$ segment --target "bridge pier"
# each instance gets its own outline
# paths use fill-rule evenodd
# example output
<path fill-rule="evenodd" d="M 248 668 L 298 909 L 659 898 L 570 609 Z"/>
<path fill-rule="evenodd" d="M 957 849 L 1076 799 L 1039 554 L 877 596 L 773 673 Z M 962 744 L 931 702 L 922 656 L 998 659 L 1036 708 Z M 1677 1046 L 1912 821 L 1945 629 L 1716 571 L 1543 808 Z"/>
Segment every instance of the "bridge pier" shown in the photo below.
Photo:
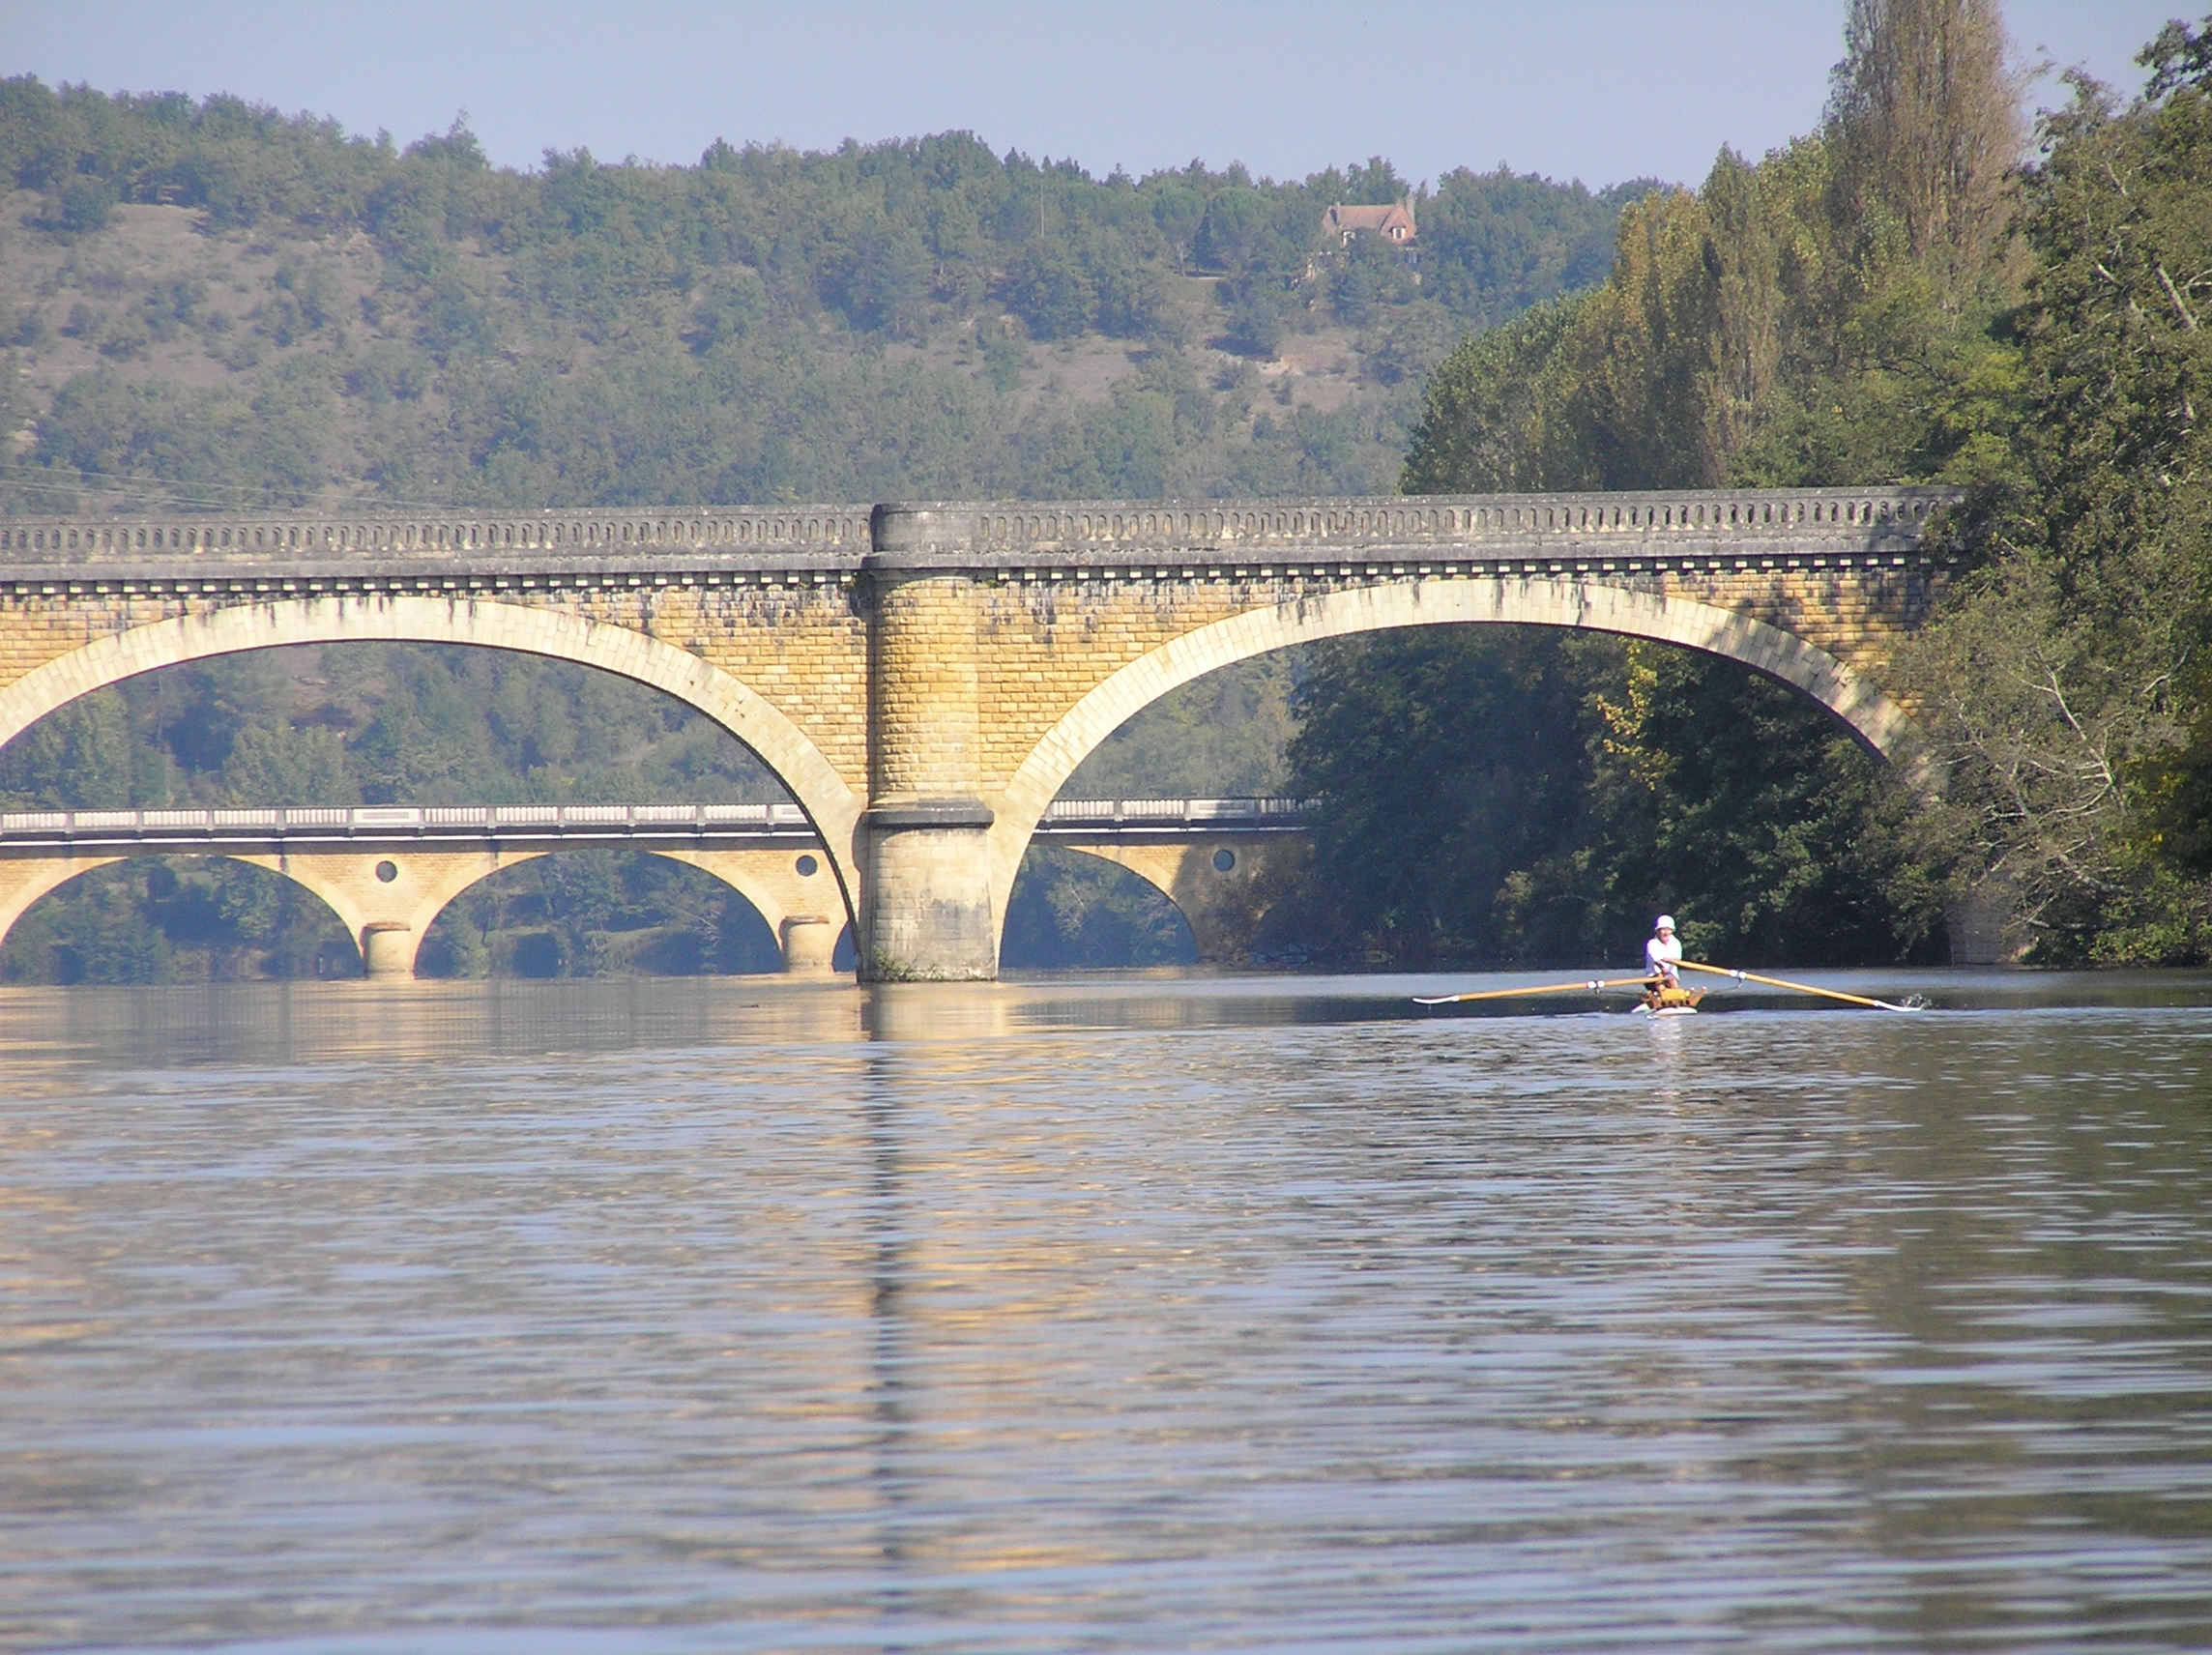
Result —
<path fill-rule="evenodd" d="M 366 977 L 379 980 L 413 979 L 414 962 L 421 941 L 406 924 L 393 921 L 372 921 L 363 927 L 359 940 Z"/>
<path fill-rule="evenodd" d="M 867 560 L 870 606 L 869 803 L 864 820 L 859 973 L 864 980 L 990 980 L 998 973 L 998 927 L 990 877 L 990 828 L 996 817 L 983 798 L 976 583 L 961 565 L 973 559 L 975 509 L 878 507 L 873 521 L 873 553 Z"/>
<path fill-rule="evenodd" d="M 380 980 L 412 979 L 421 944 L 438 914 L 461 891 L 500 869 L 547 854 L 541 850 L 508 850 L 496 846 L 463 851 L 378 850 L 335 850 L 305 853 L 224 851 L 220 855 L 277 873 L 315 894 L 336 914 L 360 951 L 367 977 Z"/>

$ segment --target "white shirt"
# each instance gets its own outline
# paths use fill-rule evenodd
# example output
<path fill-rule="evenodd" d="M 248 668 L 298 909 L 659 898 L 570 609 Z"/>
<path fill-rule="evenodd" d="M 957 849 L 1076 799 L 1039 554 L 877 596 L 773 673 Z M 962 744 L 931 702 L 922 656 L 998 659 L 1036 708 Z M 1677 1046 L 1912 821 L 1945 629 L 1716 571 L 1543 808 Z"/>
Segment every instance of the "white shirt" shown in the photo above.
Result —
<path fill-rule="evenodd" d="M 1672 935 L 1664 938 L 1654 936 L 1645 945 L 1647 971 L 1671 983 L 1677 980 L 1677 965 L 1683 953 L 1679 941 Z"/>

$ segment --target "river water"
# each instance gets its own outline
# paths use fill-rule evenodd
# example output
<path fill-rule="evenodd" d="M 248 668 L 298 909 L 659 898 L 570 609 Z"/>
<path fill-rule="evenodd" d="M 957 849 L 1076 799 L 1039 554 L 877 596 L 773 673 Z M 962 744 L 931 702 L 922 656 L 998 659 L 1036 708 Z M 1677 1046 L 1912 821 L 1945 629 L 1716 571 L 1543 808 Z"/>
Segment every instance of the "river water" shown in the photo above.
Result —
<path fill-rule="evenodd" d="M 1908 1017 L 1734 997 L 1720 1013 L 1664 1022 L 1590 1011 L 1413 1017 L 1404 999 L 1440 979 L 1125 977 L 874 991 L 755 980 L 0 991 L 0 1645 L 465 1655 L 736 1651 L 2179 1649 L 2212 1640 L 2212 977 L 1902 974 L 1819 980 L 1936 999 Z"/>

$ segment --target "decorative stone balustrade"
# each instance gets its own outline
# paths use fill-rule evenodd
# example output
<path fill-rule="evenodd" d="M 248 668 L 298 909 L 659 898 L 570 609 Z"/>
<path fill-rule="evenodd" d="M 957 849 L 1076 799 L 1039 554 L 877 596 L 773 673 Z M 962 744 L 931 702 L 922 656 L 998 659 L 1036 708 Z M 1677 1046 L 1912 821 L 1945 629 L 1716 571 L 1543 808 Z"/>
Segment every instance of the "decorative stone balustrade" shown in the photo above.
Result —
<path fill-rule="evenodd" d="M 870 519 L 886 510 L 933 512 L 959 528 L 946 561 L 976 567 L 1085 566 L 1116 554 L 1209 564 L 1264 556 L 1288 564 L 1423 552 L 1485 560 L 1575 543 L 1602 553 L 1632 546 L 1718 551 L 1816 544 L 1837 556 L 1904 555 L 1917 548 L 1931 518 L 1960 493 L 1934 487 L 1315 499 L 1291 501 L 1020 503 L 889 508 L 838 504 L 775 509 L 681 509 L 405 517 L 0 519 L 0 579 L 12 570 L 98 574 L 107 568 L 189 576 L 217 566 L 339 573 L 392 564 L 435 564 L 453 573 L 610 563 L 670 569 L 781 565 L 858 572 L 876 548 Z"/>

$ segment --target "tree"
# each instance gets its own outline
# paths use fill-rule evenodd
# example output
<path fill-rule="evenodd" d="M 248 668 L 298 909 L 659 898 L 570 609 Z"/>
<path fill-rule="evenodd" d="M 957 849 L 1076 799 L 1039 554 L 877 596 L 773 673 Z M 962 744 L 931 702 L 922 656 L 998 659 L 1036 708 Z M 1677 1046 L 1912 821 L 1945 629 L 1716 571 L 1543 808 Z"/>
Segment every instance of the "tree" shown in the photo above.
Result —
<path fill-rule="evenodd" d="M 1930 709 L 1924 724 L 1954 779 L 1931 821 L 1961 885 L 1994 885 L 2015 894 L 2018 933 L 2040 959 L 2192 961 L 2212 947 L 2202 852 L 2212 693 L 2205 648 L 2212 624 L 2212 458 L 2199 412 L 2212 389 L 2212 334 L 2201 312 L 2212 295 L 2212 119 L 2201 37 L 2177 24 L 2145 50 L 2151 96 L 2122 109 L 2105 89 L 2077 77 L 2074 103 L 2046 122 L 2047 160 L 2027 174 L 2023 226 L 2035 263 L 2019 319 L 2023 384 L 2015 473 L 1977 501 L 1966 523 L 1992 563 L 1908 653 L 1905 663 Z"/>
<path fill-rule="evenodd" d="M 2021 81 L 2006 67 L 2008 44 L 1997 0 L 1851 0 L 1846 30 L 1847 56 L 1835 73 L 1827 124 L 1843 157 L 1837 183 L 1848 214 L 1864 224 L 1887 213 L 1901 219 L 1909 257 L 1932 262 L 1940 277 L 1971 285 L 1999 261 L 2015 198 L 2011 177 L 2023 153 L 2025 134 L 2020 112 Z"/>

